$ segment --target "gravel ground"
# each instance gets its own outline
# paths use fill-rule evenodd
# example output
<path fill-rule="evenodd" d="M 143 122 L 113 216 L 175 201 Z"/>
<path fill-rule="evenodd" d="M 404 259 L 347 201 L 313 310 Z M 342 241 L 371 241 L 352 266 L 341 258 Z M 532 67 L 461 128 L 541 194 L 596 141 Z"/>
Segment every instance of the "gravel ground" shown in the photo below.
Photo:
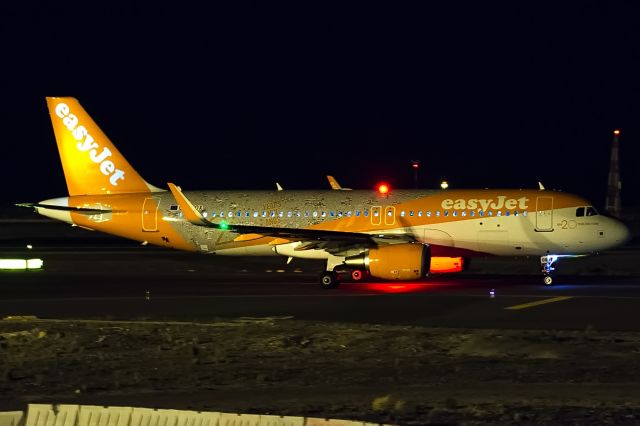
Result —
<path fill-rule="evenodd" d="M 205 324 L 154 322 L 62 321 L 29 319 L 0 321 L 0 411 L 24 410 L 29 402 L 115 405 L 340 418 L 411 425 L 434 424 L 640 424 L 640 333 L 601 333 L 590 328 L 579 332 L 442 329 L 419 327 L 340 324 L 324 325 L 283 318 L 242 318 Z"/>

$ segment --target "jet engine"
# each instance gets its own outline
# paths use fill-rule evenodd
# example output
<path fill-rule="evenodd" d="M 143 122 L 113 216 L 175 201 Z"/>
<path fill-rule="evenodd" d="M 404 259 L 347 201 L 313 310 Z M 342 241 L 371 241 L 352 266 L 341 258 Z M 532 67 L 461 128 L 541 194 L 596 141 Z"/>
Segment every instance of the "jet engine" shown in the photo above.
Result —
<path fill-rule="evenodd" d="M 382 279 L 393 280 L 407 280 L 420 279 L 428 275 L 430 268 L 431 259 L 429 246 L 418 243 L 405 243 L 401 244 L 389 245 L 369 250 L 357 255 L 345 258 L 344 264 L 347 266 L 365 270 L 369 272 L 371 276 Z"/>

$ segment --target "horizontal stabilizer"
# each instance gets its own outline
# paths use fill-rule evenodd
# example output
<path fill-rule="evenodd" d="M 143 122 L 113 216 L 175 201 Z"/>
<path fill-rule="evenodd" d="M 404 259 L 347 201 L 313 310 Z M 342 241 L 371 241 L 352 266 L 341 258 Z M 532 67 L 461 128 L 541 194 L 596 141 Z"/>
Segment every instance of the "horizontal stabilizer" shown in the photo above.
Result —
<path fill-rule="evenodd" d="M 66 211 L 92 215 L 95 214 L 109 213 L 113 213 L 114 211 L 110 209 L 102 209 L 92 208 L 76 207 L 62 206 L 37 203 L 20 203 L 15 205 L 19 207 L 28 207 L 48 209 L 51 210 Z"/>

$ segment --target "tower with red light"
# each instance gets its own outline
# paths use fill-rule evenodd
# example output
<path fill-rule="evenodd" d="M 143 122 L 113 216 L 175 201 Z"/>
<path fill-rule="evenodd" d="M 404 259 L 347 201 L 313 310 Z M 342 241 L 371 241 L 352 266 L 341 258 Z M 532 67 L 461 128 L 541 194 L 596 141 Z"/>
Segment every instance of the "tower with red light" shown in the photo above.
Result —
<path fill-rule="evenodd" d="M 621 185 L 619 165 L 619 139 L 621 132 L 618 128 L 613 131 L 610 165 L 608 180 L 607 194 L 605 204 L 605 208 L 609 214 L 619 218 L 621 213 L 621 196 L 620 198 Z"/>

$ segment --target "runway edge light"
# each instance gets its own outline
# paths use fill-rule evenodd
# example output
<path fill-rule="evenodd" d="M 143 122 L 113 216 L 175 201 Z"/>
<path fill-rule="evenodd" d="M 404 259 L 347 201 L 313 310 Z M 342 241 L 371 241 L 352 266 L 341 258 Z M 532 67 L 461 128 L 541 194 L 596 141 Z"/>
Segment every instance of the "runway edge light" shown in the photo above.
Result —
<path fill-rule="evenodd" d="M 42 259 L 36 259 L 0 259 L 0 270 L 16 270 L 37 269 L 41 269 L 44 263 Z"/>

